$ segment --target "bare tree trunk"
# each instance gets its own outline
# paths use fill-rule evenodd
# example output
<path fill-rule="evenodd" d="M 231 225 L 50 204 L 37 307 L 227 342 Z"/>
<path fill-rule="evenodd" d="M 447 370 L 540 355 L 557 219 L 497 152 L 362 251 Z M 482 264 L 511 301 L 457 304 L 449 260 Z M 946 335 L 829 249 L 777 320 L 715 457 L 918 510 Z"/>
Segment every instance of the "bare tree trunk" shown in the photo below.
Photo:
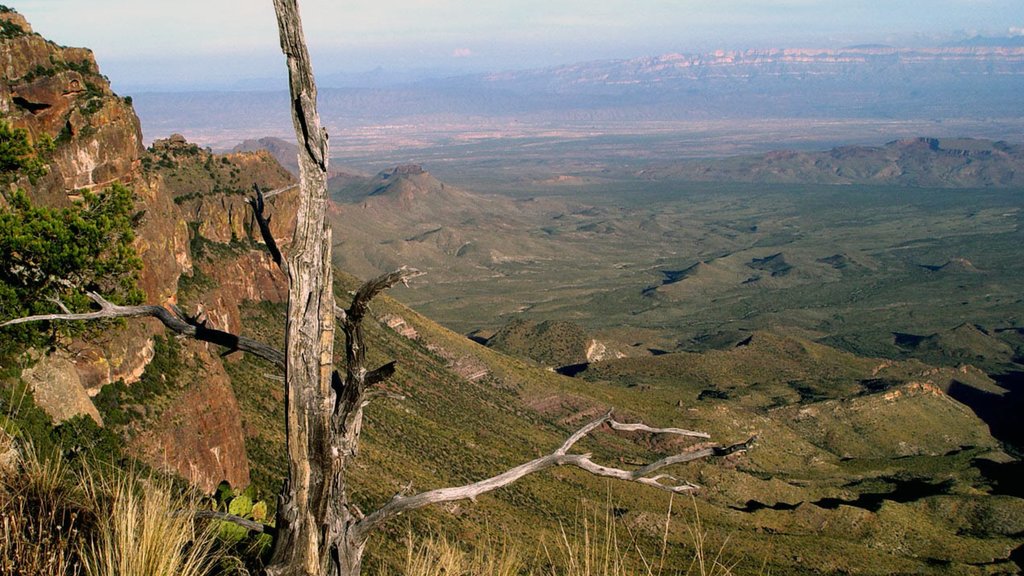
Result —
<path fill-rule="evenodd" d="M 268 575 L 319 576 L 344 573 L 340 571 L 342 551 L 336 549 L 330 572 L 324 549 L 343 538 L 345 517 L 337 518 L 337 508 L 344 505 L 345 478 L 343 456 L 334 450 L 331 433 L 334 320 L 330 230 L 326 223 L 328 142 L 316 109 L 317 91 L 296 0 L 274 0 L 282 50 L 287 58 L 293 121 L 298 143 L 300 202 L 287 267 L 290 282 L 285 346 L 286 432 L 289 473 L 279 497 L 277 516 L 277 533 Z"/>

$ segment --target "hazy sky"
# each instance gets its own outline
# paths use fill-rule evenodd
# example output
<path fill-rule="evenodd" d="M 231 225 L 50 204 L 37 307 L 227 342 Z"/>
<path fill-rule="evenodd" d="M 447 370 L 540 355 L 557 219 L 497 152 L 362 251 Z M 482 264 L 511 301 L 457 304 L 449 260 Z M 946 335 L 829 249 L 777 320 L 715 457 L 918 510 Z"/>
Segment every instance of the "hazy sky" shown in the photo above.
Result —
<path fill-rule="evenodd" d="M 589 59 L 624 58 L 665 53 L 770 46 L 839 46 L 858 43 L 935 44 L 976 34 L 991 35 L 1024 34 L 1024 0 L 300 0 L 306 32 L 319 73 L 367 71 L 379 66 L 390 71 L 427 69 L 457 72 L 546 66 Z M 102 69 L 118 88 L 230 86 L 245 78 L 283 78 L 271 0 L 6 0 L 7 4 L 22 12 L 40 33 L 61 44 L 93 47 Z"/>

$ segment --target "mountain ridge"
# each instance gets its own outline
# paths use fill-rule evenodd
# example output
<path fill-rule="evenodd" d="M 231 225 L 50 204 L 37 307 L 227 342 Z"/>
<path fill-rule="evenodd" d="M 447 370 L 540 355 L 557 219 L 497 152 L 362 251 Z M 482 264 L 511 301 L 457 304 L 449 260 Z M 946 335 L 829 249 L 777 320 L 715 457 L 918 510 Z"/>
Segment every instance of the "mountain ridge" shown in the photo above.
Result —
<path fill-rule="evenodd" d="M 728 119 L 801 118 L 893 119 L 1014 118 L 1019 116 L 1018 94 L 1024 91 L 1024 47 L 978 47 L 917 48 L 861 47 L 838 49 L 791 48 L 650 56 L 626 60 L 597 60 L 546 68 L 452 76 L 389 86 L 321 88 L 321 114 L 328 127 L 387 126 L 389 131 L 402 127 L 411 134 L 430 135 L 434 130 L 460 123 L 497 122 L 496 126 L 508 126 L 508 120 L 542 126 L 604 126 L 637 121 L 702 121 Z M 282 92 L 207 92 L 200 93 L 138 93 L 138 110 L 146 126 L 169 127 L 198 135 L 216 130 L 222 134 L 288 135 L 287 96 Z M 346 145 L 375 138 L 374 131 L 347 138 Z"/>
<path fill-rule="evenodd" d="M 353 502 L 366 511 L 411 487 L 417 490 L 474 481 L 558 447 L 579 424 L 614 407 L 618 419 L 699 428 L 726 442 L 761 434 L 756 449 L 718 464 L 679 467 L 671 473 L 705 487 L 692 506 L 706 524 L 742 543 L 739 569 L 798 575 L 821 571 L 869 574 L 967 572 L 1011 572 L 1024 534 L 1024 499 L 994 492 L 999 473 L 1012 463 L 983 421 L 941 390 L 951 381 L 990 384 L 984 373 L 857 356 L 803 338 L 757 331 L 726 349 L 708 355 L 681 353 L 613 360 L 586 368 L 585 379 L 572 379 L 477 344 L 387 297 L 376 298 L 366 324 L 368 363 L 398 362 L 387 392 L 367 406 L 360 466 L 353 466 Z M 283 340 L 283 275 L 260 244 L 244 200 L 251 187 L 280 188 L 293 181 L 267 152 L 214 154 L 173 135 L 132 157 L 130 176 L 140 200 L 140 252 L 153 282 L 146 296 L 203 315 L 207 321 L 277 345 Z M 221 357 L 197 343 L 177 347 L 175 338 L 162 338 L 145 364 L 144 384 L 158 391 L 145 402 L 132 402 L 126 384 L 103 386 L 104 413 L 127 419 L 126 435 L 154 466 L 177 473 L 206 490 L 224 476 L 240 487 L 251 479 L 258 498 L 275 492 L 284 475 L 284 390 L 272 366 L 247 354 Z M 349 254 L 380 241 L 366 231 L 383 225 L 369 216 L 392 213 L 391 233 L 399 233 L 399 264 L 418 265 L 419 257 L 447 249 L 476 273 L 527 277 L 559 249 L 546 241 L 554 234 L 575 235 L 581 245 L 624 230 L 609 207 L 484 196 L 443 186 L 420 166 L 405 166 L 370 177 L 347 177 L 366 193 L 337 209 L 349 212 L 333 239 Z M 496 526 L 513 544 L 565 537 L 567 523 L 596 509 L 620 518 L 633 544 L 667 548 L 669 569 L 690 561 L 685 527 L 663 528 L 669 500 L 662 492 L 617 486 L 563 467 L 484 497 L 478 503 L 424 511 L 392 525 L 370 546 L 382 566 L 402 556 L 403 537 L 446 531 L 468 544 L 492 545 L 486 526 Z M 580 443 L 597 458 L 629 462 L 683 448 L 660 439 L 598 431 Z M 529 211 L 546 221 L 518 246 L 494 242 L 494 230 Z M 296 194 L 284 192 L 271 199 L 274 235 L 286 241 L 295 210 Z M 776 271 L 810 260 L 775 256 L 781 252 L 767 247 L 735 259 Z M 416 217 L 442 213 L 480 235 L 465 238 L 433 221 L 413 228 Z M 335 296 L 345 303 L 361 281 L 340 271 Z M 581 331 L 563 326 L 561 331 L 584 345 Z M 158 330 L 148 327 L 134 338 L 147 343 Z M 452 205 L 458 199 L 471 201 L 476 212 L 457 213 L 470 204 Z M 522 307 L 524 292 L 505 297 Z M 408 210 L 394 211 L 394 203 L 408 200 Z M 442 194 L 450 203 L 429 202 Z M 78 144 L 91 136 L 80 130 Z M 459 286 L 447 287 L 459 299 Z"/>

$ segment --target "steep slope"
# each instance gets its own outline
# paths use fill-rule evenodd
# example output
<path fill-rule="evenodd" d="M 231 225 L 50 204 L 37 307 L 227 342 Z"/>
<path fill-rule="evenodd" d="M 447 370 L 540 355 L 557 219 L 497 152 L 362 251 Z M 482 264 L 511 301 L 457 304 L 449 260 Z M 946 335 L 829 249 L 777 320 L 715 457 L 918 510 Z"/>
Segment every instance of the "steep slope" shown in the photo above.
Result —
<path fill-rule="evenodd" d="M 558 444 L 573 427 L 612 406 L 621 417 L 708 430 L 717 438 L 739 439 L 758 432 L 758 448 L 734 462 L 680 467 L 671 473 L 705 485 L 697 505 L 706 528 L 743 544 L 737 559 L 744 569 L 757 570 L 765 561 L 775 574 L 799 574 L 815 569 L 877 574 L 971 569 L 971 565 L 990 562 L 999 569 L 1014 570 L 1009 553 L 1021 543 L 1019 531 L 1024 502 L 995 484 L 1010 462 L 981 420 L 941 390 L 953 380 L 966 378 L 954 370 L 936 370 L 920 363 L 898 363 L 862 358 L 806 341 L 759 332 L 731 351 L 615 360 L 590 366 L 583 379 L 571 379 L 483 348 L 385 297 L 374 308 L 375 315 L 388 321 L 369 325 L 372 363 L 398 359 L 398 375 L 388 389 L 404 399 L 378 399 L 368 408 L 362 466 L 357 472 L 357 500 L 364 511 L 382 503 L 409 483 L 417 490 L 480 479 Z M 597 481 L 585 475 L 560 470 L 533 478 L 470 503 L 410 516 L 413 532 L 439 529 L 471 544 L 490 537 L 480 526 L 496 527 L 518 543 L 549 539 L 578 513 L 581 499 L 612 508 L 640 546 L 659 547 L 667 498 L 661 493 Z M 262 363 L 245 358 L 228 366 L 244 410 L 257 487 L 268 496 L 281 472 L 280 391 Z M 634 461 L 678 447 L 657 439 L 639 439 L 645 448 L 600 434 L 583 449 L 620 461 Z M 676 524 L 669 530 L 669 566 L 684 568 L 686 529 Z M 280 337 L 280 330 L 267 332 L 281 307 L 248 308 L 260 337 Z M 408 527 L 393 526 L 375 544 L 377 558 L 391 557 Z M 358 283 L 344 275 L 339 298 Z M 905 542 L 892 541 L 892 533 L 907 534 Z M 470 375 L 458 369 L 471 364 L 477 369 Z"/>

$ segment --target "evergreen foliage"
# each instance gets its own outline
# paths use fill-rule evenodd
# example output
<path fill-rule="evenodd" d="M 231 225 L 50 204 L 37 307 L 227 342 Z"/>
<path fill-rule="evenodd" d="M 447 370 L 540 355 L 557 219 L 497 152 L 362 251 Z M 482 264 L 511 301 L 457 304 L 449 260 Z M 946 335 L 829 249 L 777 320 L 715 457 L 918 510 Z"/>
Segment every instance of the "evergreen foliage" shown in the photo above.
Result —
<path fill-rule="evenodd" d="M 14 318 L 57 311 L 56 298 L 73 311 L 86 311 L 89 307 L 88 291 L 96 291 L 121 304 L 139 303 L 143 297 L 137 283 L 141 262 L 133 247 L 134 233 L 132 227 L 133 205 L 132 192 L 122 185 L 117 184 L 97 194 L 84 191 L 82 200 L 70 207 L 50 208 L 33 205 L 25 192 L 20 190 L 12 194 L 9 206 L 0 210 L 0 308 L 0 318 Z M 14 354 L 26 346 L 43 344 L 43 333 L 39 327 L 25 326 L 5 329 L 6 337 L 0 345 L 0 356 Z M 72 325 L 61 325 L 60 330 L 73 330 Z"/>
<path fill-rule="evenodd" d="M 26 129 L 12 127 L 6 122 L 0 120 L 0 184 L 6 184 L 26 175 L 33 184 L 36 179 L 44 175 L 47 169 L 44 159 L 53 149 L 53 140 L 46 136 L 42 137 L 33 145 Z"/>

